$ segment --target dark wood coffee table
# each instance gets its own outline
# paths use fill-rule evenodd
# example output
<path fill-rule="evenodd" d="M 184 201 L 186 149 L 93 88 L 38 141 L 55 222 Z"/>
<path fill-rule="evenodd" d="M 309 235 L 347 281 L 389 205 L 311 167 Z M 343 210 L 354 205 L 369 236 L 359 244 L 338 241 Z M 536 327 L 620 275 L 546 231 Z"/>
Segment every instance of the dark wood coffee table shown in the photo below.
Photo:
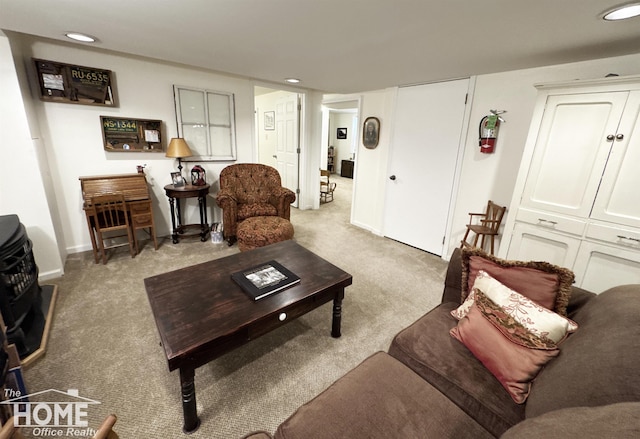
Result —
<path fill-rule="evenodd" d="M 182 394 L 185 433 L 195 431 L 200 423 L 197 415 L 194 379 L 195 369 L 248 342 L 263 335 L 332 300 L 333 304 L 331 337 L 341 337 L 341 310 L 345 287 L 352 285 L 352 276 L 293 241 L 290 240 L 148 278 L 144 280 L 149 301 L 166 355 L 170 372 L 179 368 Z M 255 302 L 230 278 L 230 274 L 270 260 L 275 260 L 300 277 L 301 283 Z"/>

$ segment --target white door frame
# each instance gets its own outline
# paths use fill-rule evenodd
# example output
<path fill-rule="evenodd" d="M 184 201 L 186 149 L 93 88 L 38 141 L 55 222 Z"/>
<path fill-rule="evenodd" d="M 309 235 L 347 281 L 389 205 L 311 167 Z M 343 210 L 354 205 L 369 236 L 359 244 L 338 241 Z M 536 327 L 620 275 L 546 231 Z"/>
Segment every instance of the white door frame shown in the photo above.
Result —
<path fill-rule="evenodd" d="M 454 177 L 447 224 L 445 232 L 445 237 L 442 258 L 448 260 L 449 256 L 448 254 L 452 244 L 451 239 L 453 227 L 454 213 L 459 191 L 460 179 L 462 172 L 463 160 L 465 151 L 466 141 L 469 135 L 469 128 L 474 129 L 477 133 L 477 125 L 471 126 L 471 112 L 473 108 L 473 99 L 475 94 L 476 76 L 470 76 L 469 80 L 467 100 L 462 127 L 456 167 Z M 454 247 L 457 247 L 459 243 L 456 243 Z M 477 145 L 476 141 L 473 145 Z"/>
<path fill-rule="evenodd" d="M 328 151 L 329 127 L 329 113 L 333 110 L 345 109 L 349 108 L 358 110 L 355 112 L 360 127 L 362 124 L 361 113 L 362 99 L 361 95 L 343 95 L 335 98 L 323 99 L 322 104 L 322 121 L 321 142 L 320 155 L 321 153 L 320 163 L 325 163 Z M 357 183 L 358 165 L 358 153 L 360 144 L 358 140 L 356 147 L 355 163 L 353 181 L 352 200 L 354 196 Z M 320 187 L 320 176 L 318 171 L 316 178 L 316 187 Z M 350 222 L 353 223 L 353 203 L 352 203 L 350 215 Z M 314 203 L 314 209 L 319 207 L 319 196 Z M 360 128 L 358 132 L 353 134 L 360 140 Z"/>

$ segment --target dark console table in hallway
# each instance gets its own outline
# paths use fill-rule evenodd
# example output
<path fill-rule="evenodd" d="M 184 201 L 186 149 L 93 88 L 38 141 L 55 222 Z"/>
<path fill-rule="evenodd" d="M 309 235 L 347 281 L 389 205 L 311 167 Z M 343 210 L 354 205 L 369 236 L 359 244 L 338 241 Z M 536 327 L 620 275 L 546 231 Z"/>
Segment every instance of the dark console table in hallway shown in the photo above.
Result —
<path fill-rule="evenodd" d="M 354 163 L 356 163 L 352 160 L 342 160 L 341 163 L 341 176 L 344 177 L 353 179 L 354 169 Z"/>

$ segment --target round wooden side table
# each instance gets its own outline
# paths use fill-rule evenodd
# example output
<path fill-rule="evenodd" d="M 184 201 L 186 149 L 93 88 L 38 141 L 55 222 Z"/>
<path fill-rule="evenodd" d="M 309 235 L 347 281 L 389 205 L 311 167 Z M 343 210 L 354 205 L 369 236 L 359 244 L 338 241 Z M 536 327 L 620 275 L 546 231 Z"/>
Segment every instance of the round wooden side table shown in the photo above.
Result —
<path fill-rule="evenodd" d="M 207 219 L 207 214 L 206 197 L 209 192 L 210 186 L 209 184 L 198 186 L 188 184 L 183 186 L 175 186 L 171 183 L 163 187 L 170 202 L 172 227 L 173 228 L 172 237 L 173 244 L 178 244 L 180 237 L 199 235 L 202 242 L 207 241 L 208 235 L 210 230 Z M 199 204 L 200 224 L 182 224 L 181 204 L 180 200 L 184 198 L 197 198 Z M 185 231 L 189 228 L 199 228 L 199 232 L 186 234 Z"/>

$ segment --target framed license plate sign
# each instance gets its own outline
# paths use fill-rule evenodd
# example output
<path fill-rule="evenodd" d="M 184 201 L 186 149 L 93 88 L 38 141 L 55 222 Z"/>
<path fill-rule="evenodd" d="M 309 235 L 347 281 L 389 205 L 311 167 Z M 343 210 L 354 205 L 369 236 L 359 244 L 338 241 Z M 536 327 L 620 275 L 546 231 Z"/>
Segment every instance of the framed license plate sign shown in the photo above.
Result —
<path fill-rule="evenodd" d="M 39 86 L 40 99 L 44 101 L 91 105 L 115 106 L 115 98 L 112 86 L 112 74 L 110 70 L 66 64 L 47 60 L 33 59 L 35 65 Z"/>
<path fill-rule="evenodd" d="M 108 116 L 100 116 L 104 145 L 104 149 L 108 151 L 119 152 L 163 152 L 162 132 L 162 121 L 141 119 L 112 117 Z"/>

